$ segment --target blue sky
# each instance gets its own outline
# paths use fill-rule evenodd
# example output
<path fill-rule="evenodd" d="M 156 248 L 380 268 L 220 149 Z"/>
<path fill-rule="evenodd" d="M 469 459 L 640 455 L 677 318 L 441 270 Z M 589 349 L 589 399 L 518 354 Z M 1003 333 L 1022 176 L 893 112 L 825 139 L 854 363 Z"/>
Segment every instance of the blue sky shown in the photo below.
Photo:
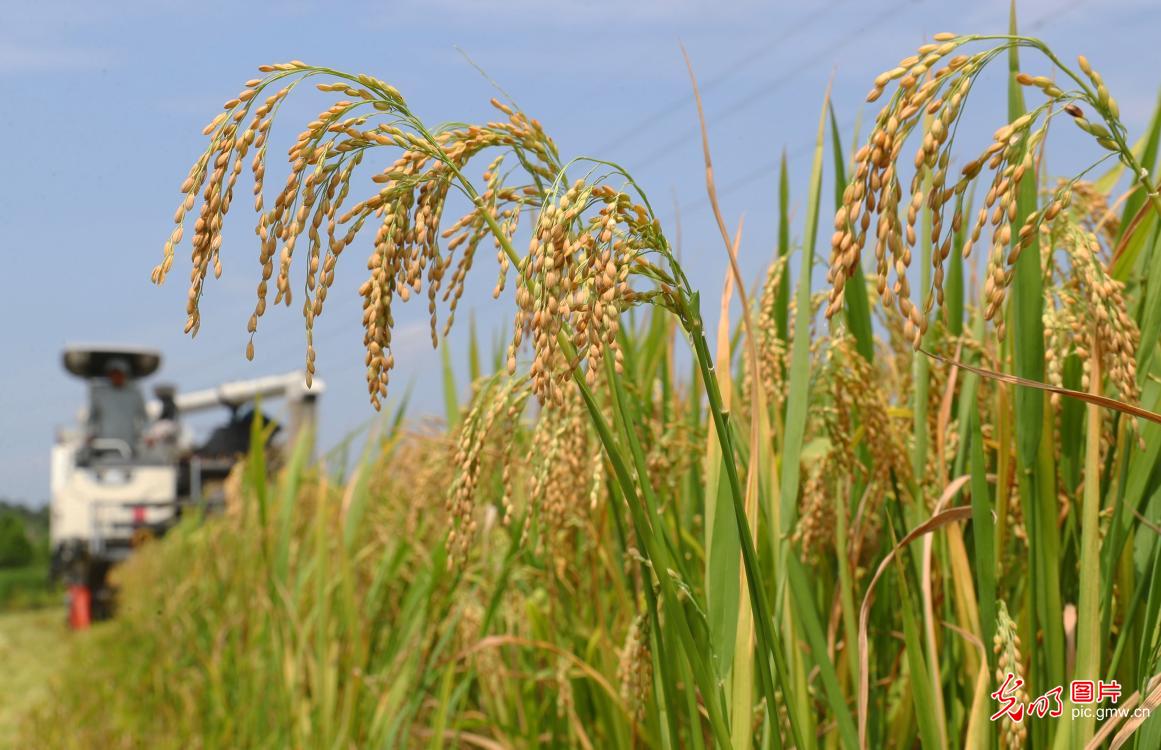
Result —
<path fill-rule="evenodd" d="M 440 0 L 425 2 L 82 2 L 1 0 L 0 5 L 0 136 L 5 147 L 0 193 L 0 324 L 6 366 L 0 370 L 0 495 L 38 502 L 48 495 L 48 458 L 54 427 L 71 422 L 85 391 L 59 368 L 59 351 L 67 341 L 112 341 L 156 346 L 166 355 L 162 376 L 187 390 L 302 366 L 302 319 L 295 310 L 275 309 L 263 320 L 253 364 L 242 357 L 258 268 L 253 223 L 240 200 L 226 229 L 223 279 L 208 286 L 199 337 L 183 337 L 186 268 L 180 257 L 169 283 L 159 290 L 148 281 L 179 198 L 177 187 L 204 144 L 200 128 L 262 63 L 294 59 L 374 74 L 398 86 L 418 114 L 431 121 L 488 119 L 491 88 L 458 50 L 471 56 L 553 135 L 564 156 L 583 154 L 619 161 L 642 183 L 668 227 L 680 206 L 684 257 L 695 285 L 716 295 L 724 268 L 720 239 L 706 207 L 694 110 L 678 44 L 685 43 L 701 78 L 722 201 L 729 221 L 746 214 L 742 266 L 753 279 L 773 252 L 776 162 L 783 147 L 791 157 L 792 205 L 800 215 L 811 141 L 828 79 L 847 144 L 871 79 L 937 31 L 1004 32 L 1007 2 L 836 0 L 811 4 L 674 0 L 553 2 Z M 1161 79 L 1157 41 L 1161 7 L 1139 0 L 1032 0 L 1019 6 L 1024 31 L 1045 38 L 1065 60 L 1083 51 L 1106 78 L 1132 133 L 1140 133 L 1152 111 Z M 315 328 L 319 375 L 330 385 L 323 402 L 321 443 L 329 446 L 372 414 L 363 385 L 359 299 L 364 264 L 345 255 L 325 313 Z M 424 305 L 412 303 L 397 310 L 395 393 L 414 381 L 413 416 L 442 412 L 437 353 L 430 349 Z M 460 322 L 473 311 L 485 342 L 509 319 L 510 308 L 489 298 L 495 268 L 484 258 L 461 305 Z M 980 94 L 971 123 L 986 138 L 1003 117 L 1001 88 Z M 309 97 L 283 110 L 282 136 L 291 139 L 318 108 Z M 1094 152 L 1074 153 L 1066 137 L 1050 157 L 1055 173 L 1082 166 Z M 468 327 L 460 324 L 451 337 L 452 354 L 462 361 Z"/>

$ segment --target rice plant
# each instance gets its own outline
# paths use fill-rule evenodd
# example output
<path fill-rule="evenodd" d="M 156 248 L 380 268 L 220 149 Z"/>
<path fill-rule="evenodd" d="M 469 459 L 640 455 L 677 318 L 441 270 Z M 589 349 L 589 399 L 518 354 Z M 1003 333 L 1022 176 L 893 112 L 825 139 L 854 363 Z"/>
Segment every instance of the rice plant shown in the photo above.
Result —
<path fill-rule="evenodd" d="M 98 637 L 139 690 L 91 721 L 77 745 L 369 747 L 1025 747 L 1158 746 L 1161 724 L 1131 710 L 1161 706 L 1159 551 L 1161 363 L 1154 360 L 1161 323 L 1161 198 L 1147 168 L 1158 163 L 1161 109 L 1141 140 L 1133 142 L 1100 75 L 1083 56 L 1070 68 L 1039 40 L 1016 34 L 939 36 L 874 80 L 869 102 L 888 96 L 865 142 L 847 163 L 831 102 L 822 101 L 794 280 L 787 180 L 781 182 L 778 255 L 752 297 L 736 262 L 743 227 L 731 231 L 716 197 L 708 132 L 702 120 L 708 195 L 729 261 L 714 347 L 701 312 L 711 292 L 691 285 L 644 191 L 621 166 L 592 157 L 564 159 L 541 125 L 511 102 L 494 101 L 496 122 L 428 127 L 386 81 L 295 61 L 266 67 L 205 128 L 210 142 L 182 185 L 183 198 L 154 281 L 164 281 L 194 213 L 187 332 L 197 333 L 206 276 L 221 273 L 222 226 L 247 159 L 252 170 L 262 271 L 249 331 L 255 334 L 268 302 L 292 305 L 296 247 L 302 256 L 307 379 L 314 374 L 313 326 L 323 311 L 340 254 L 372 235 L 362 298 L 368 398 L 377 409 L 388 396 L 395 305 L 426 296 L 433 344 L 450 328 L 482 243 L 496 251 L 495 296 L 513 295 L 515 332 L 463 406 L 452 404 L 447 432 L 386 429 L 345 487 L 297 456 L 274 478 L 257 453 L 238 476 L 228 517 L 184 528 L 125 566 L 125 616 Z M 289 177 L 266 207 L 267 142 L 280 104 L 305 82 L 338 98 L 303 129 L 289 153 Z M 982 154 L 952 154 L 962 114 L 985 68 L 1008 64 L 1008 115 Z M 1072 123 L 1093 139 L 1094 166 L 1054 182 L 1044 147 L 1050 122 Z M 827 158 L 839 181 L 825 289 L 818 288 L 814 258 Z M 1098 718 L 1069 688 L 1081 680 L 1118 682 L 1127 714 Z M 29 725 L 30 738 L 67 745 L 52 712 L 96 706 L 94 695 L 67 690 Z M 364 162 L 379 190 L 358 200 L 348 194 Z M 1052 68 L 1051 77 L 1024 73 L 1020 54 Z M 91 657 L 80 668 L 107 675 L 110 659 Z M 689 373 L 677 365 L 679 348 L 691 351 Z M 467 209 L 455 222 L 443 216 L 459 202 Z"/>

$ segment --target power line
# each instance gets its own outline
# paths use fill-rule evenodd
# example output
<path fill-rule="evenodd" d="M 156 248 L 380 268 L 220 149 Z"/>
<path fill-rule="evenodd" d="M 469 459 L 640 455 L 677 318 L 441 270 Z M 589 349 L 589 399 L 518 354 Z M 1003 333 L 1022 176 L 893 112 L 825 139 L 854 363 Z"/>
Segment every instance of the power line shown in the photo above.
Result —
<path fill-rule="evenodd" d="M 739 71 L 776 50 L 776 43 L 788 40 L 827 15 L 845 0 L 839 0 L 815 12 L 774 39 L 766 41 L 759 47 L 754 48 L 737 58 L 728 66 L 704 81 L 701 87 L 703 91 L 710 90 Z M 683 95 L 647 115 L 597 149 L 595 153 L 603 153 L 646 132 L 649 125 L 680 111 L 688 104 L 689 96 Z"/>
<path fill-rule="evenodd" d="M 780 157 L 761 164 L 737 179 L 723 186 L 718 192 L 719 197 L 736 191 L 770 174 L 771 170 L 780 166 Z M 1045 13 L 1028 23 L 1024 28 L 1029 31 L 1040 30 L 1059 20 L 1061 16 L 1087 3 L 1089 0 L 1075 0 L 1064 8 Z M 800 144 L 787 152 L 787 161 L 808 152 L 815 147 L 815 140 L 811 139 Z M 685 216 L 707 207 L 704 200 L 695 200 L 680 207 Z M 854 123 L 852 120 L 840 126 L 840 130 L 844 130 Z"/>
<path fill-rule="evenodd" d="M 811 56 L 805 57 L 796 65 L 786 70 L 775 78 L 761 85 L 711 117 L 715 122 L 719 123 L 736 115 L 761 100 L 760 97 L 777 89 L 794 79 L 820 61 L 821 53 Z M 842 37 L 838 41 L 825 46 L 826 50 L 841 49 L 862 38 L 868 30 L 897 17 L 897 10 L 911 3 L 901 2 L 893 5 L 866 24 L 860 26 Z M 682 135 L 666 143 L 631 164 L 634 169 L 640 169 L 650 165 L 669 155 L 679 147 L 697 138 L 699 131 L 696 127 L 692 127 Z M 689 97 L 685 97 L 685 104 L 689 103 Z"/>
<path fill-rule="evenodd" d="M 1087 3 L 1089 0 L 1076 0 L 1065 6 L 1043 14 L 1029 23 L 1025 28 L 1028 31 L 1034 31 L 1043 28 L 1060 19 L 1060 17 Z"/>

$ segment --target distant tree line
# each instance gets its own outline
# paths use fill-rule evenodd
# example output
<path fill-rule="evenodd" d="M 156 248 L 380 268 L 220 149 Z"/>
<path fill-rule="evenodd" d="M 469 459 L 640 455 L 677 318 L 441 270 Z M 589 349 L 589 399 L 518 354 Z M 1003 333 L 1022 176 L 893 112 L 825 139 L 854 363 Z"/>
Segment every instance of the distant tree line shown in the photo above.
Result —
<path fill-rule="evenodd" d="M 47 540 L 48 520 L 47 507 L 33 508 L 0 499 L 0 568 L 17 568 L 29 566 L 36 561 L 38 548 L 44 546 Z"/>

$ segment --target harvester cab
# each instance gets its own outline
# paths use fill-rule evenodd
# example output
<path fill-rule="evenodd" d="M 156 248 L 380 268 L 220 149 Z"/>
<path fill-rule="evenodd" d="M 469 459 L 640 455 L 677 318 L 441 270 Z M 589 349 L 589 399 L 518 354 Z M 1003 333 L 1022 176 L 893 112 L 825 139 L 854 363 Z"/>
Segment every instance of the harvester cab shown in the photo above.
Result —
<path fill-rule="evenodd" d="M 314 419 L 317 397 L 324 387 L 318 379 L 308 390 L 301 372 L 227 383 L 208 389 L 183 394 L 170 384 L 155 384 L 152 399 L 146 399 L 141 382 L 159 370 L 162 359 L 157 350 L 119 346 L 72 346 L 63 351 L 64 369 L 88 384 L 88 404 L 80 411 L 77 427 L 58 430 L 51 456 L 51 533 L 53 574 L 70 587 L 70 622 L 79 627 L 112 614 L 113 592 L 108 583 L 108 571 L 147 539 L 161 536 L 193 508 L 208 513 L 224 506 L 223 484 L 233 466 L 249 450 L 253 420 L 262 418 L 268 440 L 281 433 L 286 445 Z M 183 419 L 186 415 L 226 407 L 230 418 L 201 440 Z M 258 410 L 255 401 L 281 398 L 286 401 L 286 429 Z"/>

